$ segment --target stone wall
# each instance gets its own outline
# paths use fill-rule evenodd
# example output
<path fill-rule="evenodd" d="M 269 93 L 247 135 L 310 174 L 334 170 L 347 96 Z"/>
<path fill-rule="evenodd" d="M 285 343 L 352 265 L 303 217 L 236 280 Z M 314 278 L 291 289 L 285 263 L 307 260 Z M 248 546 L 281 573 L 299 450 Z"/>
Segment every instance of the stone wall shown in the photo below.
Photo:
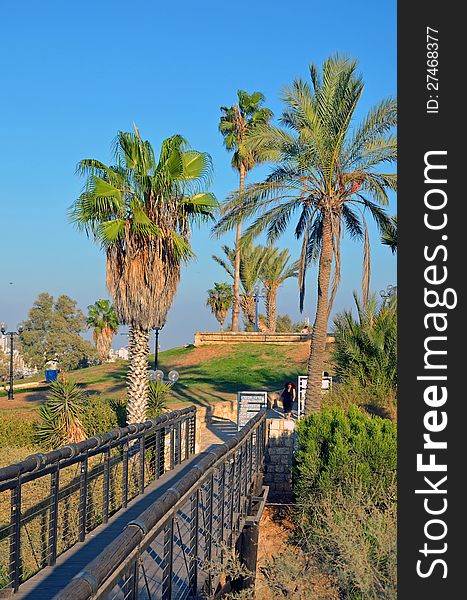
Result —
<path fill-rule="evenodd" d="M 293 456 L 296 438 L 296 422 L 292 420 L 288 420 L 280 418 L 267 419 L 267 430 L 264 483 L 269 486 L 269 493 L 268 500 L 272 502 L 289 502 L 293 498 L 292 481 L 292 474 Z"/>
<path fill-rule="evenodd" d="M 210 344 L 260 343 L 287 344 L 298 342 L 305 343 L 311 341 L 311 334 L 289 333 L 272 333 L 250 332 L 195 332 L 194 345 L 196 346 Z M 327 342 L 330 343 L 334 342 L 334 337 L 328 335 Z"/>

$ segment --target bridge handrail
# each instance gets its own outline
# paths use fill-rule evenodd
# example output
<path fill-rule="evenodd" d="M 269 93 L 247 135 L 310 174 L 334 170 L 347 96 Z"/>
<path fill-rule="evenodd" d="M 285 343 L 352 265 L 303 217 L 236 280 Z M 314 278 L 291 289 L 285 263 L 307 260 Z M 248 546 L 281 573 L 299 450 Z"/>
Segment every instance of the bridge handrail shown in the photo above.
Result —
<path fill-rule="evenodd" d="M 133 565 L 130 569 L 137 573 L 138 558 L 156 535 L 161 532 L 168 521 L 172 519 L 172 531 L 174 516 L 177 510 L 195 489 L 199 489 L 203 482 L 213 475 L 215 469 L 227 461 L 246 441 L 251 440 L 252 432 L 257 431 L 260 436 L 257 440 L 256 460 L 259 470 L 262 464 L 265 440 L 266 411 L 263 410 L 248 422 L 240 431 L 225 442 L 201 453 L 196 465 L 135 519 L 127 524 L 121 533 L 93 560 L 79 573 L 71 581 L 64 589 L 55 596 L 53 600 L 88 600 L 92 598 L 101 598 L 103 594 L 109 591 L 129 569 L 129 565 Z"/>
<path fill-rule="evenodd" d="M 196 408 L 193 405 L 186 408 L 168 413 L 164 413 L 156 418 L 150 419 L 142 423 L 130 424 L 125 427 L 116 428 L 103 434 L 98 434 L 81 442 L 68 444 L 60 448 L 47 453 L 37 453 L 30 455 L 20 462 L 9 465 L 0 469 L 0 491 L 8 488 L 1 483 L 15 479 L 21 475 L 34 472 L 39 477 L 42 470 L 47 467 L 66 459 L 75 458 L 92 450 L 99 450 L 108 444 L 123 438 L 128 435 L 133 435 L 144 431 L 147 432 L 167 423 L 167 422 L 176 420 L 183 416 L 196 412 Z"/>
<path fill-rule="evenodd" d="M 3 545 L 0 560 L 0 588 L 9 587 L 16 591 L 24 579 L 23 573 L 33 574 L 48 565 L 53 567 L 58 556 L 77 542 L 85 539 L 88 533 L 101 523 L 106 523 L 110 515 L 125 507 L 131 499 L 143 493 L 148 483 L 195 454 L 196 420 L 196 406 L 189 406 L 137 424 L 133 424 L 98 435 L 78 443 L 72 443 L 46 454 L 39 453 L 31 455 L 22 461 L 0 469 L 0 541 Z M 8 543 L 9 549 L 6 556 L 3 550 Z M 27 569 L 23 568 L 27 551 Z M 32 538 L 30 526 L 36 534 Z"/>

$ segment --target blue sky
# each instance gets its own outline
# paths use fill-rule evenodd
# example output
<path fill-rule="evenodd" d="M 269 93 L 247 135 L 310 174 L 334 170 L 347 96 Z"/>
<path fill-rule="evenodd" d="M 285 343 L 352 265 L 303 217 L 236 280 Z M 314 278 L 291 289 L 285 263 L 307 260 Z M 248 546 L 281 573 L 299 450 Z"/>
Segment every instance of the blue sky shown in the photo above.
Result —
<path fill-rule="evenodd" d="M 143 136 L 158 148 L 161 140 L 175 133 L 183 134 L 194 148 L 211 153 L 215 169 L 212 189 L 220 201 L 238 184 L 217 128 L 220 106 L 234 104 L 237 88 L 262 91 L 267 99 L 266 104 L 279 116 L 281 88 L 298 76 L 306 77 L 309 62 L 320 63 L 336 50 L 358 59 L 366 83 L 360 114 L 385 96 L 396 94 L 396 3 L 365 0 L 299 1 L 292 3 L 238 0 L 235 4 L 207 1 L 195 3 L 184 0 L 176 2 L 101 0 L 73 2 L 28 0 L 3 5 L 0 45 L 2 92 L 0 96 L 1 142 L 0 147 L 1 262 L 0 291 L 0 318 L 13 327 L 23 319 L 40 291 L 73 296 L 83 308 L 106 295 L 104 258 L 97 247 L 67 223 L 66 210 L 79 193 L 83 182 L 74 174 L 76 163 L 85 156 L 109 161 L 111 143 L 117 130 L 129 130 L 135 120 Z M 222 269 L 210 259 L 223 243 L 231 243 L 231 236 L 212 241 L 207 228 L 194 231 L 193 246 L 198 258 L 185 271 L 161 339 L 162 349 L 192 342 L 194 330 L 211 330 L 218 324 L 205 307 L 206 291 L 215 281 L 226 281 Z M 333 312 L 352 305 L 351 292 L 360 287 L 362 246 L 345 239 L 342 249 L 342 281 Z M 372 229 L 372 288 L 377 291 L 395 281 L 397 262 Z M 299 320 L 296 281 L 288 281 L 279 293 L 279 311 Z M 316 269 L 310 269 L 305 314 L 313 319 Z M 296 255 L 299 247 L 290 235 L 279 243 Z M 250 173 L 249 182 L 262 177 L 269 170 L 265 166 Z M 118 337 L 113 346 L 121 346 L 126 338 Z M 389 212 L 396 212 L 394 200 Z"/>

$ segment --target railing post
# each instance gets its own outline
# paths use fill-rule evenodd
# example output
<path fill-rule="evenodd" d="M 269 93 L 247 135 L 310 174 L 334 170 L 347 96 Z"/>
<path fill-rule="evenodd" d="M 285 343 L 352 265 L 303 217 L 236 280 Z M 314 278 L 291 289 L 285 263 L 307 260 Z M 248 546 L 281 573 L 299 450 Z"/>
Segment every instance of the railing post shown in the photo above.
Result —
<path fill-rule="evenodd" d="M 181 453 L 182 446 L 181 431 L 181 420 L 178 420 L 177 427 L 177 453 L 176 464 L 180 464 L 182 462 Z"/>
<path fill-rule="evenodd" d="M 140 494 L 144 494 L 145 482 L 145 433 L 143 432 L 140 439 L 140 473 L 139 484 L 140 482 L 139 490 Z"/>
<path fill-rule="evenodd" d="M 139 560 L 138 556 L 135 560 L 133 565 L 131 569 L 131 581 L 130 586 L 129 595 L 124 597 L 128 600 L 138 600 L 139 592 Z"/>
<path fill-rule="evenodd" d="M 170 470 L 174 469 L 175 463 L 175 429 L 173 424 L 171 424 L 170 429 Z"/>
<path fill-rule="evenodd" d="M 104 451 L 104 462 L 103 485 L 103 523 L 107 523 L 109 515 L 110 483 L 110 448 L 111 447 L 107 446 Z"/>
<path fill-rule="evenodd" d="M 169 524 L 164 528 L 163 559 L 164 563 L 162 577 L 162 595 L 161 600 L 171 600 L 172 594 L 173 563 L 173 547 L 174 525 L 174 517 L 171 517 Z"/>
<path fill-rule="evenodd" d="M 88 452 L 82 457 L 80 467 L 80 475 L 79 510 L 79 540 L 80 542 L 84 541 L 86 535 L 87 515 L 87 506 L 88 484 Z"/>
<path fill-rule="evenodd" d="M 123 508 L 127 508 L 128 498 L 128 472 L 129 450 L 129 446 L 128 441 L 125 441 L 123 445 L 122 470 L 122 504 Z"/>
<path fill-rule="evenodd" d="M 58 520 L 59 483 L 59 465 L 57 464 L 54 471 L 51 474 L 51 484 L 50 488 L 51 504 L 49 527 L 49 559 L 48 563 L 50 567 L 55 564 L 57 555 L 57 542 Z"/>
<path fill-rule="evenodd" d="M 159 478 L 161 474 L 161 463 L 163 459 L 164 454 L 163 450 L 164 446 L 163 442 L 161 446 L 161 440 L 163 441 L 164 437 L 166 437 L 162 435 L 163 430 L 156 430 L 155 445 L 155 479 Z M 161 447 L 162 445 L 162 453 L 161 451 Z"/>
<path fill-rule="evenodd" d="M 190 538 L 193 540 L 193 545 L 191 551 L 193 569 L 190 575 L 190 587 L 192 591 L 193 598 L 197 598 L 198 574 L 198 552 L 199 530 L 199 487 L 192 497 L 191 504 L 191 522 L 192 530 Z"/>
<path fill-rule="evenodd" d="M 10 517 L 13 530 L 10 542 L 10 563 L 12 571 L 12 586 L 15 592 L 18 590 L 22 575 L 21 562 L 21 546 L 20 542 L 21 528 L 21 481 L 19 476 L 17 482 L 11 493 L 11 502 Z"/>
<path fill-rule="evenodd" d="M 184 419 L 185 427 L 185 460 L 188 460 L 190 453 L 190 434 L 191 424 L 190 426 L 191 421 L 189 417 Z"/>
<path fill-rule="evenodd" d="M 191 428 L 190 426 L 191 432 L 191 443 L 190 452 L 191 454 L 195 454 L 196 446 L 196 413 L 193 413 L 190 419 L 191 421 Z"/>

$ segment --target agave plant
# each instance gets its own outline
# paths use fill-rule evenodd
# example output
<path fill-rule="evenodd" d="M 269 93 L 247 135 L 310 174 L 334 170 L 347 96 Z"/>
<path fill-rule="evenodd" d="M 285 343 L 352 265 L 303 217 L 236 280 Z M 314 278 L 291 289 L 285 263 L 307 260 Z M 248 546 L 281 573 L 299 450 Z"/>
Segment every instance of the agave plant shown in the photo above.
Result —
<path fill-rule="evenodd" d="M 39 413 L 43 421 L 36 426 L 36 438 L 38 442 L 46 447 L 54 449 L 69 443 L 83 441 L 87 436 L 82 421 L 86 396 L 76 383 L 70 381 L 63 377 L 50 384 L 50 390 L 47 396 L 47 401 L 39 407 Z"/>

